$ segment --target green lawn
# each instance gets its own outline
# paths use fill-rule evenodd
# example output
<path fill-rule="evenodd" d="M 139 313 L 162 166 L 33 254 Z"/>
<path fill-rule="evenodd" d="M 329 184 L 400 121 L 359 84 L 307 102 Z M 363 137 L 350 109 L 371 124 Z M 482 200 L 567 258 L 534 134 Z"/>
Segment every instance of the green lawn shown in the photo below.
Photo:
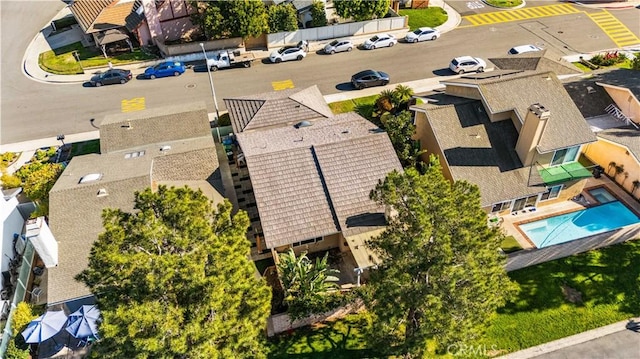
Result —
<path fill-rule="evenodd" d="M 421 27 L 435 27 L 441 25 L 447 21 L 448 17 L 446 13 L 442 8 L 438 7 L 430 7 L 422 9 L 400 9 L 399 14 L 403 16 L 408 16 L 408 23 L 411 30 L 414 30 Z"/>
<path fill-rule="evenodd" d="M 75 156 L 88 154 L 93 153 L 100 153 L 100 144 L 99 139 L 94 139 L 96 140 L 91 140 L 82 142 L 72 143 L 71 157 Z"/>
<path fill-rule="evenodd" d="M 334 114 L 339 114 L 354 111 L 358 106 L 367 105 L 373 105 L 376 99 L 380 95 L 376 94 L 370 96 L 352 99 L 336 102 L 330 103 L 328 104 Z"/>
<path fill-rule="evenodd" d="M 515 7 L 520 5 L 524 2 L 521 0 L 485 0 L 487 3 L 495 7 L 500 7 L 504 8 Z"/>
<path fill-rule="evenodd" d="M 114 66 L 115 65 L 155 59 L 157 57 L 142 52 L 139 48 L 134 50 L 134 52 L 130 52 L 107 58 L 105 58 L 99 50 L 95 48 L 84 48 L 80 42 L 78 42 L 56 49 L 44 52 L 39 55 L 39 64 L 42 69 L 48 72 L 58 74 L 75 74 L 82 73 L 82 68 L 98 67 L 107 65 L 110 60 Z M 73 51 L 77 51 L 80 59 L 80 63 L 74 58 Z"/>
<path fill-rule="evenodd" d="M 519 283 L 522 289 L 517 299 L 501 310 L 496 316 L 491 327 L 481 341 L 488 348 L 496 348 L 496 355 L 523 349 L 640 315 L 640 241 L 636 240 L 604 249 L 554 261 L 516 271 L 509 274 L 512 279 Z M 306 328 L 272 341 L 272 353 L 269 358 L 345 358 L 376 357 L 365 350 L 366 344 L 361 325 L 366 325 L 364 314 L 358 314 L 317 329 Z M 566 300 L 561 286 L 575 290 L 581 295 L 582 303 L 572 303 Z"/>

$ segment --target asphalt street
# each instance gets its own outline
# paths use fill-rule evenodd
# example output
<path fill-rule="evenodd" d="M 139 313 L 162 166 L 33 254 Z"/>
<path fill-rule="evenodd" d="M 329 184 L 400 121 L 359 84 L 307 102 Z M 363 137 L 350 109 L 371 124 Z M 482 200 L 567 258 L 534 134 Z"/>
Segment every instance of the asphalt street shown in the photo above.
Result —
<path fill-rule="evenodd" d="M 258 63 L 250 68 L 226 69 L 213 74 L 219 107 L 224 110 L 223 99 L 247 94 L 273 91 L 273 83 L 290 80 L 296 88 L 317 85 L 324 95 L 344 91 L 351 91 L 348 81 L 353 73 L 368 68 L 385 71 L 391 75 L 392 83 L 405 82 L 424 78 L 450 75 L 446 67 L 454 56 L 470 55 L 486 58 L 504 55 L 511 46 L 530 43 L 540 45 L 560 55 L 614 48 L 616 44 L 586 15 L 592 8 L 574 14 L 462 28 L 446 33 L 438 41 L 415 44 L 398 43 L 395 47 L 369 51 L 359 50 L 330 56 L 311 53 L 302 61 L 277 64 Z M 146 108 L 193 101 L 206 101 L 208 108 L 214 108 L 206 73 L 189 71 L 180 77 L 151 80 L 134 80 L 124 86 L 86 87 L 76 84 L 44 84 L 27 79 L 20 69 L 24 52 L 36 32 L 43 27 L 65 3 L 55 1 L 32 2 L 0 1 L 2 67 L 0 123 L 0 143 L 4 144 L 65 134 L 78 133 L 95 130 L 90 121 L 92 117 L 98 126 L 104 115 L 121 112 L 123 101 L 143 98 Z M 638 9 L 616 11 L 615 15 L 630 21 L 637 24 Z M 141 68 L 133 74 L 144 72 Z"/>

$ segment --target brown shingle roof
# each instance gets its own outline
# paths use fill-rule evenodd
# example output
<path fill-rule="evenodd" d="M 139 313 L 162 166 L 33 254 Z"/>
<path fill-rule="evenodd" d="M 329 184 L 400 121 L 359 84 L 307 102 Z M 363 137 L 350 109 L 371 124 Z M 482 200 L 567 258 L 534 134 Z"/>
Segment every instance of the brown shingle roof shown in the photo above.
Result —
<path fill-rule="evenodd" d="M 74 0 L 69 7 L 72 13 L 85 33 L 89 30 L 102 11 L 104 9 L 117 0 Z"/>
<path fill-rule="evenodd" d="M 87 30 L 86 32 L 89 33 L 126 26 L 128 17 L 136 7 L 136 1 L 119 1 L 111 4 L 102 10 Z"/>
<path fill-rule="evenodd" d="M 89 290 L 82 284 L 75 281 L 74 277 L 86 268 L 91 246 L 103 230 L 101 214 L 104 208 L 119 208 L 127 212 L 133 209 L 134 193 L 156 184 L 165 184 L 179 186 L 187 185 L 195 189 L 202 189 L 209 198 L 219 199 L 220 195 L 216 193 L 216 182 L 219 182 L 218 165 L 213 139 L 210 133 L 206 111 L 197 110 L 202 104 L 167 108 L 157 114 L 161 119 L 151 117 L 149 113 L 130 114 L 134 128 L 146 141 L 136 139 L 135 146 L 98 154 L 92 154 L 73 158 L 50 192 L 50 210 L 49 223 L 52 231 L 59 243 L 59 266 L 49 271 L 48 303 L 52 304 L 90 295 Z M 93 173 L 101 175 L 98 180 L 87 183 L 78 183 L 82 177 Z M 108 128 L 121 122 L 106 121 L 106 131 L 112 135 L 118 131 Z M 187 123 L 201 131 L 185 130 L 181 119 L 188 119 Z M 147 141 L 172 138 L 175 140 L 154 143 Z M 101 188 L 106 191 L 106 196 L 97 196 Z M 170 115 L 171 110 L 188 112 Z M 108 135 L 109 139 L 101 139 L 101 143 L 115 140 Z M 186 138 L 184 134 L 194 133 L 194 138 Z M 158 132 L 158 125 L 168 126 Z M 143 117 L 141 121 L 135 118 L 136 114 Z M 174 134 L 166 137 L 165 132 Z M 132 157 L 132 152 L 138 156 Z"/>
<path fill-rule="evenodd" d="M 542 73 L 526 71 L 516 74 L 492 77 L 490 73 L 483 74 L 477 78 L 472 75 L 444 82 L 452 85 L 459 84 L 474 85 L 480 90 L 483 100 L 492 114 L 510 111 L 515 111 L 522 123 L 531 104 L 539 103 L 550 111 L 550 118 L 538 146 L 538 151 L 542 153 L 595 141 L 595 136 L 590 129 L 584 118 L 559 80 L 553 73 L 547 72 Z"/>
<path fill-rule="evenodd" d="M 332 118 L 311 121 L 312 126 L 296 128 L 292 126 L 261 128 L 235 134 L 246 159 L 267 247 L 272 248 L 342 231 L 349 234 L 369 230 L 383 223 L 383 210 L 369 199 L 369 193 L 380 179 L 393 170 L 401 170 L 401 166 L 386 133 L 355 113 L 345 113 Z"/>
<path fill-rule="evenodd" d="M 333 114 L 315 85 L 302 90 L 292 89 L 249 96 L 245 96 L 232 99 L 223 99 L 228 111 L 235 134 L 247 130 L 278 125 L 293 124 L 304 120 L 308 120 L 320 117 L 329 117 Z"/>

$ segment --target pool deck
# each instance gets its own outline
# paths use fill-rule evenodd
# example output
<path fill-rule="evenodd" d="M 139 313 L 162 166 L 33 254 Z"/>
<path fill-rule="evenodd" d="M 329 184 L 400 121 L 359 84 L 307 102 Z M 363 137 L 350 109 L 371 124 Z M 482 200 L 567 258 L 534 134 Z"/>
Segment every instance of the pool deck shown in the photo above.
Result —
<path fill-rule="evenodd" d="M 507 262 L 507 270 L 509 271 L 572 255 L 633 239 L 640 239 L 640 223 L 629 225 L 616 230 L 610 231 L 589 237 L 538 249 L 524 235 L 516 225 L 516 223 L 534 221 L 553 216 L 584 209 L 599 203 L 586 192 L 597 187 L 604 187 L 617 198 L 640 217 L 640 202 L 632 197 L 615 183 L 605 176 L 598 179 L 594 178 L 589 178 L 582 193 L 586 200 L 579 203 L 575 201 L 570 200 L 547 206 L 538 207 L 536 211 L 503 216 L 504 220 L 501 226 L 507 235 L 513 235 L 524 250 L 509 254 Z"/>

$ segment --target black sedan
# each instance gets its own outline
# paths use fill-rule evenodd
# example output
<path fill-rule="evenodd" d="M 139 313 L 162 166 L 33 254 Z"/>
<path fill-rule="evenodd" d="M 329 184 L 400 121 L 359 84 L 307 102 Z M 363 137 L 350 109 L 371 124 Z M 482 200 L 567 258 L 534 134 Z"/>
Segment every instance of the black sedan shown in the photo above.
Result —
<path fill-rule="evenodd" d="M 380 71 L 370 70 L 366 70 L 358 73 L 352 76 L 351 81 L 354 88 L 358 89 L 362 89 L 368 87 L 379 86 L 383 86 L 389 84 L 390 78 L 388 74 Z"/>
<path fill-rule="evenodd" d="M 130 70 L 116 69 L 111 69 L 96 75 L 92 77 L 90 81 L 91 85 L 98 87 L 103 85 L 118 84 L 124 84 L 132 79 L 132 74 Z"/>

